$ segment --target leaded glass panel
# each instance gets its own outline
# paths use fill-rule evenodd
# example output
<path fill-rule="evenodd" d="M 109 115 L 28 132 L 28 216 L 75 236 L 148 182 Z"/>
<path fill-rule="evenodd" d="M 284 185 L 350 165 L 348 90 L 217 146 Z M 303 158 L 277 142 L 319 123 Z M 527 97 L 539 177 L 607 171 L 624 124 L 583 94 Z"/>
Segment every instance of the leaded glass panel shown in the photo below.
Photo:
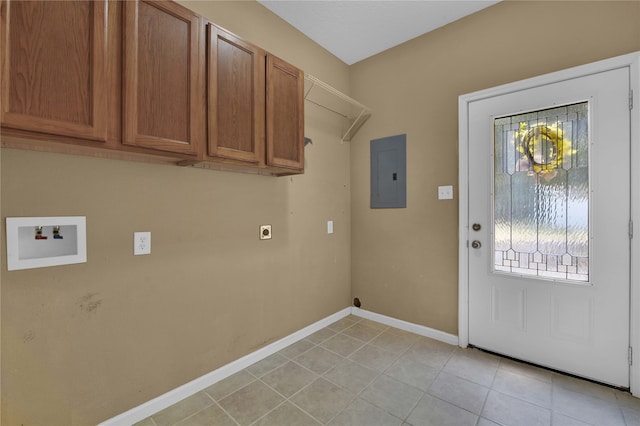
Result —
<path fill-rule="evenodd" d="M 588 101 L 560 107 L 494 119 L 495 140 L 494 189 L 493 203 L 494 231 L 494 270 L 509 273 L 575 281 L 589 282 L 589 220 Z"/>

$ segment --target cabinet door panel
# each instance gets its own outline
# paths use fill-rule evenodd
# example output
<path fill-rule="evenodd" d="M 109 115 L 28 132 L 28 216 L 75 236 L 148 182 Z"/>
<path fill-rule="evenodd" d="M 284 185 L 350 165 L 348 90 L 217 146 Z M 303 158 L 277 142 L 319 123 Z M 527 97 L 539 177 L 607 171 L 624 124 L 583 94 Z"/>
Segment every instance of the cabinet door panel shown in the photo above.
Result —
<path fill-rule="evenodd" d="M 208 30 L 208 114 L 209 132 L 208 155 L 255 163 L 259 163 L 263 154 L 264 136 L 264 78 L 265 54 L 261 49 L 243 41 L 231 34 L 210 24 Z"/>
<path fill-rule="evenodd" d="M 106 1 L 3 1 L 2 6 L 2 95 L 1 121 L 3 126 L 18 129 L 102 141 L 106 141 L 107 125 L 106 68 Z"/>
<path fill-rule="evenodd" d="M 304 168 L 304 152 L 303 148 L 304 130 L 304 118 L 303 101 L 304 79 L 302 71 L 291 65 L 271 55 L 267 55 L 267 107 L 266 116 L 267 138 L 266 142 L 267 152 L 267 165 L 269 166 L 300 170 Z"/>
<path fill-rule="evenodd" d="M 187 154 L 196 154 L 204 130 L 202 80 L 200 56 L 199 17 L 192 12 L 174 3 L 161 1 L 125 1 L 124 103 L 123 120 L 125 144 Z"/>

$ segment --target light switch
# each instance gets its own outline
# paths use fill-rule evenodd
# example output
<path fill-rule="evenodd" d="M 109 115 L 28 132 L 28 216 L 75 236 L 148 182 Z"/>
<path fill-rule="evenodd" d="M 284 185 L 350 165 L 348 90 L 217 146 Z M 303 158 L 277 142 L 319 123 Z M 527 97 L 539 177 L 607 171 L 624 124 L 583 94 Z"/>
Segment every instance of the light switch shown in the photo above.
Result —
<path fill-rule="evenodd" d="M 440 200 L 449 199 L 453 199 L 453 186 L 448 185 L 450 186 L 439 186 L 438 189 L 438 199 Z"/>
<path fill-rule="evenodd" d="M 329 234 L 333 234 L 334 230 L 333 229 L 333 222 L 334 221 L 330 220 L 328 221 L 327 222 L 327 233 Z"/>

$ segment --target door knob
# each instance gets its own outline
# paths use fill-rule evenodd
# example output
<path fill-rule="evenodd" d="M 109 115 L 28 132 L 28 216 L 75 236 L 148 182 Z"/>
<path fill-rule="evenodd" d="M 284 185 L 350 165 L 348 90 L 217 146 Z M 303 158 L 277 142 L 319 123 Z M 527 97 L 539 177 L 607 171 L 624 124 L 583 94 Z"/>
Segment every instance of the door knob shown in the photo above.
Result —
<path fill-rule="evenodd" d="M 472 245 L 471 243 L 472 248 L 477 249 L 481 247 L 481 242 L 477 240 L 472 241 Z"/>

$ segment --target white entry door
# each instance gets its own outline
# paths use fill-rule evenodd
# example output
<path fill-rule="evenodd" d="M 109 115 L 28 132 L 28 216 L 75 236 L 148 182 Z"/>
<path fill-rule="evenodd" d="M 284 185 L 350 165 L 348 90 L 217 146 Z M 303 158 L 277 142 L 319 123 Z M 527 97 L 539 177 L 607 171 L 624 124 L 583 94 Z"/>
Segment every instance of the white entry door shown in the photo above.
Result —
<path fill-rule="evenodd" d="M 468 104 L 468 195 L 469 343 L 478 347 L 616 386 L 629 387 L 630 195 L 630 145 L 629 68 L 612 70 L 473 101 Z"/>

